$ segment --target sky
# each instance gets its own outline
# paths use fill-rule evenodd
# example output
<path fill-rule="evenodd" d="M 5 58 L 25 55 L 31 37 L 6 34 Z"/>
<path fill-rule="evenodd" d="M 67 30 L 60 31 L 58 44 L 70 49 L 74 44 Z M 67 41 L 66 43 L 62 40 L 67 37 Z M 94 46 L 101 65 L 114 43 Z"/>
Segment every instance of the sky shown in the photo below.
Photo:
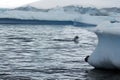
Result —
<path fill-rule="evenodd" d="M 13 8 L 29 4 L 36 7 L 41 8 L 50 8 L 58 6 L 63 6 L 75 4 L 76 5 L 89 6 L 101 8 L 104 7 L 120 7 L 120 0 L 0 0 L 0 8 Z"/>
<path fill-rule="evenodd" d="M 28 4 L 33 2 L 40 1 L 38 0 L 0 0 L 0 8 L 13 8 L 17 7 Z"/>

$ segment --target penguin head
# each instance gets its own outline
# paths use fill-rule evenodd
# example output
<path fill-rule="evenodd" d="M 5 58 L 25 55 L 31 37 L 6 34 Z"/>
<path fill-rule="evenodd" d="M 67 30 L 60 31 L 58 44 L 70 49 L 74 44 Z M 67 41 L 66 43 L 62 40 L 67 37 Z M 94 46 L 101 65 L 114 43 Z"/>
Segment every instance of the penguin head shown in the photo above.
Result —
<path fill-rule="evenodd" d="M 78 39 L 80 37 L 76 36 L 75 35 L 75 39 Z"/>
<path fill-rule="evenodd" d="M 84 62 L 88 62 L 88 58 L 91 56 L 86 56 L 84 60 L 86 61 Z"/>

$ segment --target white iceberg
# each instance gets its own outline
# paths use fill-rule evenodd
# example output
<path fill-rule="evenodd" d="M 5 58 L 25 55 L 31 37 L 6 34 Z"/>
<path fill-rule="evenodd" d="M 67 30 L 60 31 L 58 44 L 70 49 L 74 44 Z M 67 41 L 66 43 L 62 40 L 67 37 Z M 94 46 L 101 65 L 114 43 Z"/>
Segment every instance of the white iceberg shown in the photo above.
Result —
<path fill-rule="evenodd" d="M 102 24 L 95 28 L 93 31 L 97 34 L 98 38 L 98 44 L 95 50 L 88 58 L 88 55 L 85 59 L 88 63 L 96 68 L 109 69 L 120 69 L 120 23 L 114 23 L 106 22 Z"/>

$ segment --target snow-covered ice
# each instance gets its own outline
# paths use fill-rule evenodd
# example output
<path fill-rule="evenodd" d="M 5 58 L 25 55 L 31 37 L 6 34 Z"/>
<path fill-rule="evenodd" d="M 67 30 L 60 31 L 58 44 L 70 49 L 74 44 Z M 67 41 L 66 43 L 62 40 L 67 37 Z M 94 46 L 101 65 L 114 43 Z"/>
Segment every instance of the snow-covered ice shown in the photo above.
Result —
<path fill-rule="evenodd" d="M 90 64 L 96 68 L 112 69 L 120 69 L 120 23 L 110 23 L 106 21 L 106 22 L 103 23 L 99 25 L 98 24 L 98 28 L 97 26 L 93 31 L 97 34 L 98 38 L 98 44 L 95 50 L 90 56 L 88 59 L 88 63 Z"/>
<path fill-rule="evenodd" d="M 0 13 L 0 18 L 10 18 L 25 19 L 31 19 L 46 20 L 54 20 L 63 21 L 61 20 L 68 21 L 74 21 L 86 23 L 90 24 L 94 24 L 96 25 L 102 23 L 104 21 L 110 21 L 114 20 L 114 17 L 108 16 L 92 16 L 88 14 L 82 14 L 75 12 L 74 13 L 70 12 L 69 13 L 64 11 L 65 10 L 59 9 L 61 10 L 51 10 L 47 12 L 38 11 L 38 12 L 33 11 L 29 11 L 15 10 L 8 10 Z"/>

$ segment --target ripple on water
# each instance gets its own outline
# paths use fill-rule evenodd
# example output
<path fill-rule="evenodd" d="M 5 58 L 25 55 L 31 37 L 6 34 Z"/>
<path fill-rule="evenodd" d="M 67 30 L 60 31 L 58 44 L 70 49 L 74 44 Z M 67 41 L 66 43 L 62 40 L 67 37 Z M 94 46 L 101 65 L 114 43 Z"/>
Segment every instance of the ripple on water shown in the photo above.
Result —
<path fill-rule="evenodd" d="M 78 27 L 66 26 L 68 27 L 60 26 L 47 26 L 35 25 L 37 26 L 30 25 L 32 26 L 24 25 L 1 25 L 0 30 L 0 74 L 0 79 L 3 80 L 82 80 L 87 79 L 88 73 L 86 72 L 92 69 L 88 64 L 84 62 L 84 57 L 87 55 L 91 54 L 95 47 L 96 41 L 96 36 L 92 33 Z M 80 37 L 79 43 L 69 42 L 63 42 L 53 41 L 53 39 L 66 39 L 64 38 L 70 39 L 77 35 Z"/>

